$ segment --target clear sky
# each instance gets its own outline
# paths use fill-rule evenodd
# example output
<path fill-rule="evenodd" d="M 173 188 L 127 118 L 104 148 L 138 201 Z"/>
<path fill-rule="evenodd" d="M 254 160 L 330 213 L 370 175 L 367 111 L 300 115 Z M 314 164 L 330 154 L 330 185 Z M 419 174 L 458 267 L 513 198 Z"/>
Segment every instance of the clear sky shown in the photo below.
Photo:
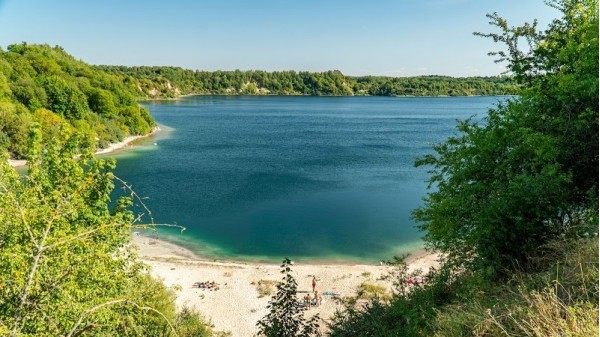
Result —
<path fill-rule="evenodd" d="M 76 57 L 92 64 L 131 65 L 169 65 L 202 70 L 296 70 L 321 71 L 337 69 L 348 75 L 376 75 L 405 76 L 434 74 L 455 76 L 498 75 L 504 68 L 494 63 L 486 52 L 497 49 L 491 41 L 471 35 L 475 31 L 490 32 L 495 30 L 488 23 L 485 13 L 497 12 L 516 26 L 537 17 L 541 30 L 560 12 L 545 5 L 543 0 L 372 0 L 365 1 L 339 0 L 209 0 L 172 0 L 168 1 L 142 0 L 0 0 L 0 46 L 23 42 L 59 45 Z"/>

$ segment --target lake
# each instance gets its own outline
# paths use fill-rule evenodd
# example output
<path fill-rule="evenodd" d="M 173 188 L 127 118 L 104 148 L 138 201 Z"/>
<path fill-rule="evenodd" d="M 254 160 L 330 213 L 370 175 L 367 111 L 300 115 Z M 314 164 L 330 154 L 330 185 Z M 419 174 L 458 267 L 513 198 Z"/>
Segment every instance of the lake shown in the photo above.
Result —
<path fill-rule="evenodd" d="M 182 233 L 174 228 L 159 228 L 158 237 L 185 246 L 206 257 L 220 259 L 279 261 L 284 257 L 307 261 L 374 262 L 421 248 L 421 236 L 410 217 L 411 210 L 420 205 L 426 193 L 427 168 L 416 168 L 412 165 L 417 157 L 432 152 L 430 145 L 441 142 L 454 133 L 457 119 L 480 118 L 503 97 L 409 98 L 375 97 L 196 96 L 170 101 L 153 101 L 144 103 L 163 130 L 158 134 L 137 144 L 133 149 L 113 154 L 118 160 L 116 174 L 131 184 L 151 210 L 156 223 L 181 225 L 187 229 Z"/>

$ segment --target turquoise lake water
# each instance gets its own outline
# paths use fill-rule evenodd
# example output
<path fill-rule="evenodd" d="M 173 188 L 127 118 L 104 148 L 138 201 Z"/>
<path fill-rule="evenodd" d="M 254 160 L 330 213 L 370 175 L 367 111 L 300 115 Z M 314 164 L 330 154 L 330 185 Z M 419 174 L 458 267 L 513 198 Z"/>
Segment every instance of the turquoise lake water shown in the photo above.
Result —
<path fill-rule="evenodd" d="M 177 229 L 159 229 L 158 237 L 183 245 L 200 254 L 217 259 L 279 261 L 285 256 L 298 260 L 319 260 L 375 262 L 422 247 L 421 236 L 410 217 L 411 210 L 418 206 L 426 192 L 427 168 L 413 168 L 416 157 L 432 152 L 431 145 L 442 141 L 455 132 L 456 119 L 480 118 L 503 97 L 421 98 L 363 97 L 293 97 L 195 96 L 172 101 L 157 101 L 144 103 L 163 130 L 156 135 L 139 143 L 131 150 L 113 154 L 118 160 L 116 174 L 131 184 L 152 211 L 155 223 L 178 224 L 187 228 L 182 234 Z"/>

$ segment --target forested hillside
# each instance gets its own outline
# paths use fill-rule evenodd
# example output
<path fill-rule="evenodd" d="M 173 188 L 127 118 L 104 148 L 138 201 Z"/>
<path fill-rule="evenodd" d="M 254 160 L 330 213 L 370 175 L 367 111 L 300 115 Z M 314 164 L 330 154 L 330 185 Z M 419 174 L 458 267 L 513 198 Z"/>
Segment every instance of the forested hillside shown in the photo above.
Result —
<path fill-rule="evenodd" d="M 0 50 L 0 147 L 7 148 L 13 158 L 21 158 L 25 156 L 28 131 L 34 123 L 40 123 L 45 140 L 56 134 L 62 129 L 66 131 L 76 129 L 80 132 L 85 142 L 97 147 L 103 147 L 112 142 L 117 142 L 129 135 L 140 135 L 148 133 L 155 124 L 148 111 L 137 104 L 136 99 L 141 94 L 134 84 L 121 76 L 107 73 L 74 58 L 59 47 L 52 48 L 46 45 L 29 45 L 24 43 L 9 46 L 6 51 Z"/>
<path fill-rule="evenodd" d="M 269 72 L 256 70 L 244 71 L 196 71 L 173 67 L 152 67 L 100 66 L 97 68 L 116 74 L 126 76 L 128 80 L 135 83 L 148 97 L 176 97 L 182 94 L 194 93 L 198 94 L 285 95 L 333 95 L 340 96 L 363 95 L 390 96 L 460 96 L 483 95 L 500 95 L 515 94 L 519 88 L 509 77 L 479 77 L 455 78 L 444 76 L 392 77 L 373 76 L 353 77 L 343 75 L 340 71 L 314 72 L 281 71 Z"/>

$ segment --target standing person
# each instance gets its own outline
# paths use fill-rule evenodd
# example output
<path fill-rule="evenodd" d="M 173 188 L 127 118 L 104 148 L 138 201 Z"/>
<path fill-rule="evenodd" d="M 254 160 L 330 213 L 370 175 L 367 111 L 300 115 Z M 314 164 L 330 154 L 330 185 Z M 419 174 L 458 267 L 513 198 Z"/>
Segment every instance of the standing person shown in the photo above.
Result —
<path fill-rule="evenodd" d="M 314 294 L 315 291 L 316 284 L 316 280 L 315 276 L 313 276 L 312 281 L 312 290 Z"/>

